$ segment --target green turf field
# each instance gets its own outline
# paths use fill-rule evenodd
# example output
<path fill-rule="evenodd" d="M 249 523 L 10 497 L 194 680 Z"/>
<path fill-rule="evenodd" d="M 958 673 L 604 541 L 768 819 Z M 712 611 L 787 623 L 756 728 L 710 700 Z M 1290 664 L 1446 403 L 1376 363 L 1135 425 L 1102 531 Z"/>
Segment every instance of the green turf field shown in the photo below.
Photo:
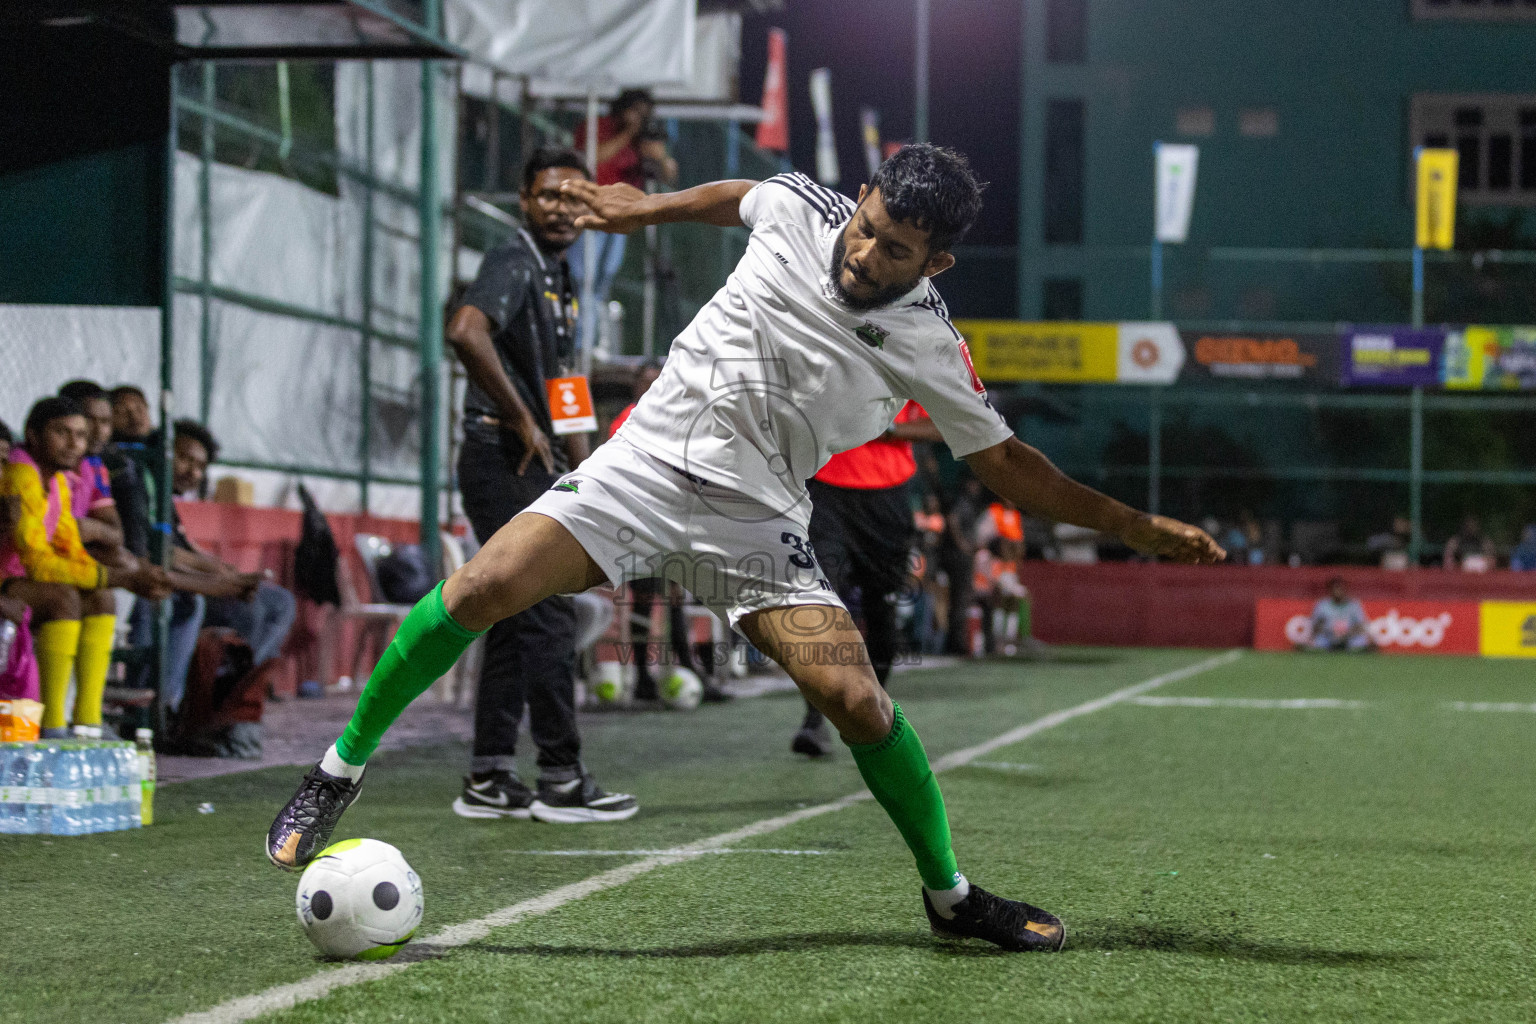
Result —
<path fill-rule="evenodd" d="M 708 707 L 692 714 L 599 715 L 585 720 L 588 761 L 605 785 L 638 793 L 643 812 L 627 824 L 574 826 L 460 821 L 448 811 L 466 755 L 458 745 L 380 756 L 337 837 L 369 835 L 398 845 L 425 879 L 425 937 L 552 892 L 563 904 L 435 951 L 424 946 L 391 973 L 259 1018 L 291 1024 L 397 1021 L 483 1022 L 1445 1020 L 1536 1020 L 1536 910 L 1533 899 L 1536 712 L 1458 708 L 1454 702 L 1536 703 L 1536 665 L 1468 659 L 1246 654 L 1234 662 L 1127 697 L 976 757 L 942 774 L 962 869 L 976 882 L 1059 913 L 1069 928 L 1065 953 L 1024 956 L 934 945 L 925 929 L 912 862 L 877 806 L 860 800 L 731 845 L 758 851 L 681 857 L 536 855 L 532 850 L 667 850 L 839 799 L 862 788 L 849 756 L 814 765 L 786 753 L 800 708 L 789 694 Z M 353 980 L 358 968 L 320 963 L 294 923 L 294 878 L 266 866 L 260 849 L 267 822 L 297 781 L 295 770 L 273 770 L 164 788 L 152 829 L 78 838 L 0 837 L 5 919 L 0 1022 L 157 1022 L 208 1009 L 207 1022 L 246 1019 L 220 1004 L 291 983 L 307 998 L 317 975 Z M 892 686 L 935 759 L 1211 656 L 1207 651 L 1074 650 L 1052 663 L 977 664 L 897 675 Z M 585 895 L 561 888 L 629 865 L 635 877 Z M 1323 707 L 1224 704 L 1231 700 L 1340 702 Z"/>

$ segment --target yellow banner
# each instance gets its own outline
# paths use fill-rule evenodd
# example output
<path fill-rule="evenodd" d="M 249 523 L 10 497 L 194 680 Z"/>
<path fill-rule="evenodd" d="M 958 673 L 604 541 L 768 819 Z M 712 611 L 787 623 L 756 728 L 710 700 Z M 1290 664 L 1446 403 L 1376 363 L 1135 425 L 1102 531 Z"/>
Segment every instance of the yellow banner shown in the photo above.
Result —
<path fill-rule="evenodd" d="M 1422 148 L 1417 150 L 1416 193 L 1416 244 L 1419 248 L 1448 250 L 1453 248 L 1458 161 L 1457 151 L 1449 148 Z"/>
<path fill-rule="evenodd" d="M 1536 658 L 1536 603 L 1525 602 L 1482 601 L 1480 609 L 1480 652 L 1483 656 L 1498 657 L 1521 657 Z"/>
<path fill-rule="evenodd" d="M 1114 323 L 1036 322 L 993 320 L 959 320 L 954 323 L 969 344 L 977 374 L 985 381 L 1112 382 L 1117 379 L 1118 325 Z"/>

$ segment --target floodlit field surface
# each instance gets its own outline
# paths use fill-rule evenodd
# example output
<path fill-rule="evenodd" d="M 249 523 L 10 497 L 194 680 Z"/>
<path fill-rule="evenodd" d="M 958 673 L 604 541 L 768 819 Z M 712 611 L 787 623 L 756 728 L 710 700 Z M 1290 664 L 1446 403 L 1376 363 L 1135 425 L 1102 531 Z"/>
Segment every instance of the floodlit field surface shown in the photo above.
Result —
<path fill-rule="evenodd" d="M 1022 956 L 935 945 L 927 933 L 910 858 L 877 806 L 862 800 L 729 845 L 747 852 L 647 860 L 645 853 L 560 857 L 532 851 L 667 850 L 838 799 L 862 788 L 849 756 L 811 764 L 786 751 L 800 705 L 787 693 L 681 714 L 609 714 L 584 720 L 588 762 L 605 785 L 640 795 L 642 814 L 622 825 L 460 821 L 449 811 L 467 755 L 460 745 L 381 755 L 336 838 L 367 835 L 396 844 L 424 877 L 427 910 L 422 937 L 549 893 L 545 912 L 456 935 L 461 944 L 435 951 L 420 945 L 375 977 L 316 997 L 327 974 L 354 981 L 358 968 L 319 962 L 293 919 L 294 878 L 267 866 L 260 851 L 265 828 L 300 772 L 276 769 L 164 788 L 156 826 L 142 832 L 70 838 L 0 837 L 5 923 L 0 1021 L 157 1022 L 209 1009 L 208 1022 L 248 1019 L 230 1000 L 285 1024 L 398 1021 L 451 1022 L 1422 1020 L 1536 1020 L 1536 828 L 1536 672 L 1531 664 L 1455 659 L 1244 654 L 1233 662 L 1127 695 L 943 773 L 962 870 L 978 883 L 1058 912 L 1069 928 L 1063 954 Z M 935 759 L 1212 656 L 1197 651 L 1064 650 L 1053 663 L 990 663 L 899 674 L 892 686 Z M 603 876 L 608 888 L 557 889 L 629 865 L 633 877 Z"/>

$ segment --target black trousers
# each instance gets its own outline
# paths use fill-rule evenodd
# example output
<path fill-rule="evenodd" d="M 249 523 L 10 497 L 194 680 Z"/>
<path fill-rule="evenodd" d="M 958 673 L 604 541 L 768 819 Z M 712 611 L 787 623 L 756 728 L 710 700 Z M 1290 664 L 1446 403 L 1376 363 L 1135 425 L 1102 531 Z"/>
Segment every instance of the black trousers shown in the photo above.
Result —
<path fill-rule="evenodd" d="M 862 490 L 834 487 L 813 479 L 807 482 L 813 510 L 808 532 L 818 562 L 840 599 L 862 623 L 863 633 L 877 680 L 884 686 L 897 653 L 898 641 L 895 610 L 888 598 L 906 586 L 914 525 L 906 485 L 883 489 Z M 809 708 L 807 722 L 820 722 L 820 713 Z"/>
<path fill-rule="evenodd" d="M 575 777 L 580 769 L 580 739 L 576 722 L 574 685 L 576 668 L 574 603 L 570 598 L 556 595 L 496 624 L 488 633 L 476 704 L 472 770 L 514 769 L 518 729 L 526 706 L 541 776 L 559 782 Z M 515 463 L 500 445 L 466 437 L 459 462 L 460 489 L 467 515 L 481 545 L 557 480 L 534 461 L 520 477 Z"/>

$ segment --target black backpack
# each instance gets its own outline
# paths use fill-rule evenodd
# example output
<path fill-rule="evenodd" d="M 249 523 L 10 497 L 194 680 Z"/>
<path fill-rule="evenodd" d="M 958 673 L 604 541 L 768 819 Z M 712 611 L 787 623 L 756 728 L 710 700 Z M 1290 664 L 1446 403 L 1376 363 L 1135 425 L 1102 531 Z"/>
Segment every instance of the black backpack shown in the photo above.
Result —
<path fill-rule="evenodd" d="M 294 582 L 298 593 L 321 605 L 328 604 L 341 605 L 337 574 L 339 553 L 335 540 L 327 521 L 311 495 L 303 485 L 299 484 L 297 489 L 303 508 L 301 536 L 295 551 Z"/>
<path fill-rule="evenodd" d="M 386 601 L 401 604 L 414 604 L 429 593 L 437 584 L 439 578 L 428 570 L 420 544 L 400 544 L 393 546 L 391 552 L 377 560 L 375 567 L 380 588 Z"/>

